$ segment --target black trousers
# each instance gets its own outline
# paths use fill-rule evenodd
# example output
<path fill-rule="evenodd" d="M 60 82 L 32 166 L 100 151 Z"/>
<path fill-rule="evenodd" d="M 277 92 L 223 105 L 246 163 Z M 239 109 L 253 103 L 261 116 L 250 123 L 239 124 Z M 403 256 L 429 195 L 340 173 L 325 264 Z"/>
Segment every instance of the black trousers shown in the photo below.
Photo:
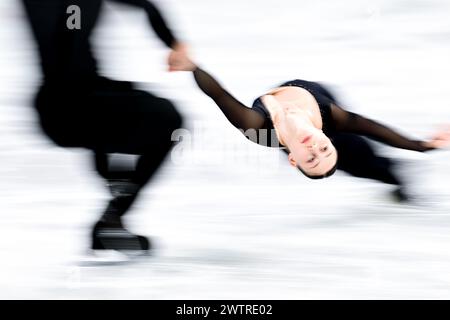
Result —
<path fill-rule="evenodd" d="M 114 81 L 104 78 L 99 78 L 93 88 L 69 90 L 67 86 L 55 88 L 44 85 L 40 90 L 36 98 L 35 105 L 38 112 L 42 129 L 57 145 L 64 147 L 79 147 L 93 150 L 95 167 L 100 176 L 107 180 L 118 179 L 128 179 L 139 186 L 137 193 L 151 178 L 163 161 L 170 150 L 173 143 L 171 139 L 172 132 L 182 126 L 182 117 L 171 102 L 147 92 L 134 89 L 129 82 Z M 126 170 L 115 171 L 111 169 L 109 158 L 111 153 L 138 155 L 137 165 Z M 131 197 L 122 213 L 124 214 L 136 197 Z"/>

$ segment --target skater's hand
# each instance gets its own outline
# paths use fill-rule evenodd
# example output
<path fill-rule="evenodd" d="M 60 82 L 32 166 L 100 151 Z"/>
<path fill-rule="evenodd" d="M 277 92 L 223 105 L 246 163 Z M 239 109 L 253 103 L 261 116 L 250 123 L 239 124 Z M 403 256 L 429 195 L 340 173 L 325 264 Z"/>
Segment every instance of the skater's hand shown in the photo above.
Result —
<path fill-rule="evenodd" d="M 450 127 L 445 128 L 439 131 L 432 137 L 430 141 L 425 142 L 425 145 L 430 148 L 435 149 L 440 149 L 445 148 L 450 146 Z"/>
<path fill-rule="evenodd" d="M 190 58 L 188 53 L 188 49 L 186 45 L 182 44 L 177 44 L 170 53 L 168 58 L 169 72 L 178 71 L 191 71 L 195 70 L 197 66 L 195 64 Z"/>

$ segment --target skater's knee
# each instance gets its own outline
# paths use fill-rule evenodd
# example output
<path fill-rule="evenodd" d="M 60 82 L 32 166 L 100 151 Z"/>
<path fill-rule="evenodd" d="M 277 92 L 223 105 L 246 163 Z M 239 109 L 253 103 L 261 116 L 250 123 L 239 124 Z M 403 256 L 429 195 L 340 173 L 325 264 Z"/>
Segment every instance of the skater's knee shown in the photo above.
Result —
<path fill-rule="evenodd" d="M 166 124 L 173 130 L 175 130 L 182 127 L 183 122 L 183 118 L 179 111 L 176 108 L 170 101 L 166 100 L 165 116 Z"/>
<path fill-rule="evenodd" d="M 149 112 L 145 116 L 150 118 L 156 125 L 160 129 L 169 129 L 172 131 L 177 129 L 181 127 L 183 123 L 183 119 L 182 116 L 172 102 L 163 98 L 159 98 L 156 100 L 153 99 L 149 100 L 149 108 L 145 110 Z"/>

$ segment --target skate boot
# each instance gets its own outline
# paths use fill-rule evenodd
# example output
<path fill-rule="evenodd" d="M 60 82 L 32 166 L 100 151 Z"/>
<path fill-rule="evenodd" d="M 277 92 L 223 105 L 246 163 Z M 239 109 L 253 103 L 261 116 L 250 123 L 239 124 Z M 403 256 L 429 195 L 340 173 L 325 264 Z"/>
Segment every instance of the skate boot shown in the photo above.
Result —
<path fill-rule="evenodd" d="M 105 212 L 99 221 L 95 225 L 92 231 L 92 249 L 97 250 L 142 251 L 148 251 L 150 248 L 150 242 L 146 237 L 134 234 L 127 230 L 123 225 L 121 217 L 129 208 L 134 201 L 139 190 L 139 186 L 127 180 L 116 180 L 108 182 L 108 186 L 110 189 L 112 197 Z"/>
<path fill-rule="evenodd" d="M 105 222 L 101 220 L 94 226 L 92 234 L 92 249 L 97 250 L 107 250 L 130 251 L 148 251 L 150 248 L 150 242 L 146 237 L 134 234 L 129 231 L 120 224 Z"/>
<path fill-rule="evenodd" d="M 412 197 L 406 192 L 404 187 L 397 187 L 396 189 L 391 192 L 391 197 L 394 202 L 399 203 L 408 203 L 412 201 Z"/>

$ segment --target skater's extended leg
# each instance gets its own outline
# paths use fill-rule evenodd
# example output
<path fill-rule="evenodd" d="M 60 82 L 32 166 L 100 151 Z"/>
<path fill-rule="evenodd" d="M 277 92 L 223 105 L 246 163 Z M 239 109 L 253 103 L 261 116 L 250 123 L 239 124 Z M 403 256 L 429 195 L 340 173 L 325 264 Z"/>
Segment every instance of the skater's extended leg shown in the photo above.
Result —
<path fill-rule="evenodd" d="M 397 186 L 392 195 L 397 199 L 395 200 L 404 201 L 408 200 L 408 197 L 404 191 L 404 184 L 393 169 L 394 164 L 392 160 L 384 157 L 378 156 L 368 142 L 362 137 L 352 134 L 337 134 L 332 140 L 338 151 L 338 169 L 346 172 L 356 177 L 371 179 Z"/>

